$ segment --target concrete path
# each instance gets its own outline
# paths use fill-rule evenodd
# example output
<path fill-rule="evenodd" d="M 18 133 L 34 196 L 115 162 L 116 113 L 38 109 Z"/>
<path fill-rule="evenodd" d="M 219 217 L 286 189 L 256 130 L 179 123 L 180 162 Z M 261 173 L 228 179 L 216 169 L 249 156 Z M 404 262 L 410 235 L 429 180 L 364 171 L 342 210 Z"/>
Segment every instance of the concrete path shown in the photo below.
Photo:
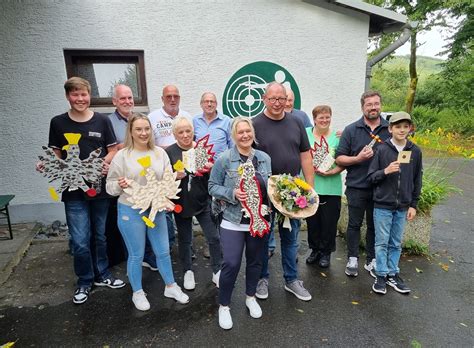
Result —
<path fill-rule="evenodd" d="M 304 261 L 308 253 L 305 232 L 301 234 L 299 265 L 300 277 L 313 295 L 313 301 L 303 302 L 284 291 L 279 251 L 270 261 L 271 276 L 269 300 L 260 301 L 264 316 L 259 320 L 250 318 L 244 303 L 244 274 L 240 274 L 235 288 L 231 310 L 235 328 L 226 332 L 219 328 L 217 322 L 217 290 L 210 281 L 211 268 L 199 249 L 195 265 L 197 289 L 189 294 L 192 301 L 187 305 L 181 305 L 163 297 L 164 284 L 157 273 L 145 269 L 143 284 L 152 308 L 144 313 L 133 309 L 130 286 L 120 289 L 95 289 L 87 303 L 76 307 L 71 301 L 74 285 L 71 257 L 67 253 L 67 243 L 32 244 L 26 255 L 0 290 L 0 345 L 9 341 L 17 341 L 16 346 L 179 346 L 277 346 L 412 347 L 474 347 L 474 251 L 474 204 L 473 165 L 472 161 L 454 181 L 464 189 L 464 194 L 451 197 L 446 203 L 437 207 L 433 213 L 434 222 L 430 257 L 409 256 L 402 257 L 401 264 L 402 275 L 412 289 L 411 295 L 401 295 L 389 289 L 384 297 L 371 292 L 372 279 L 360 266 L 360 275 L 356 278 L 348 278 L 344 273 L 345 261 L 345 241 L 338 239 L 337 252 L 333 254 L 331 266 L 328 270 L 306 265 Z M 182 285 L 182 277 L 175 253 L 173 266 L 178 283 Z M 113 268 L 116 275 L 126 280 L 125 264 Z M 202 248 L 203 240 L 196 238 L 197 249 Z"/>

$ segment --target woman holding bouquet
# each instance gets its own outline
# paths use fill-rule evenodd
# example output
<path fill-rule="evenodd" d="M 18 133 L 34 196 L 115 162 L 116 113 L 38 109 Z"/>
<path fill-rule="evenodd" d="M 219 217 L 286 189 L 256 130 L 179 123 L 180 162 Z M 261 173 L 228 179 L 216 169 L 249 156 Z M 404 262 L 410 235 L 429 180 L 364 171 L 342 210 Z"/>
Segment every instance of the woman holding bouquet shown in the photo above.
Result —
<path fill-rule="evenodd" d="M 216 199 L 224 202 L 223 219 L 220 226 L 223 260 L 219 284 L 219 325 L 224 329 L 231 329 L 233 325 L 229 307 L 235 282 L 240 269 L 244 246 L 246 259 L 246 304 L 252 318 L 258 318 L 262 317 L 262 311 L 255 297 L 256 288 L 262 266 L 261 256 L 264 248 L 264 238 L 257 235 L 255 237 L 250 234 L 251 228 L 251 219 L 244 215 L 242 209 L 249 204 L 250 192 L 245 192 L 240 184 L 242 172 L 244 167 L 255 171 L 255 181 L 257 191 L 253 191 L 253 198 L 257 192 L 260 196 L 260 204 L 269 202 L 266 188 L 268 179 L 271 174 L 271 165 L 270 158 L 266 153 L 251 148 L 256 136 L 251 119 L 243 117 L 238 117 L 233 120 L 231 133 L 235 146 L 222 154 L 213 166 L 209 181 L 209 193 Z M 269 215 L 260 205 L 257 210 L 263 212 L 264 224 L 268 225 Z"/>
<path fill-rule="evenodd" d="M 306 259 L 306 263 L 311 264 L 318 263 L 320 267 L 325 268 L 329 267 L 330 263 L 330 255 L 335 249 L 335 241 L 337 229 L 337 223 L 339 218 L 341 206 L 342 182 L 340 173 L 345 169 L 334 164 L 328 165 L 328 163 L 334 163 L 334 159 L 335 151 L 339 143 L 339 138 L 334 131 L 330 129 L 332 113 L 331 107 L 326 105 L 317 105 L 312 112 L 315 126 L 311 128 L 306 128 L 309 141 L 313 148 L 312 154 L 320 159 L 313 160 L 313 164 L 315 171 L 315 176 L 314 187 L 319 196 L 320 204 L 316 213 L 312 216 L 306 219 L 308 228 L 308 242 L 309 246 L 312 250 L 310 256 Z M 330 169 L 323 168 L 323 160 Z"/>

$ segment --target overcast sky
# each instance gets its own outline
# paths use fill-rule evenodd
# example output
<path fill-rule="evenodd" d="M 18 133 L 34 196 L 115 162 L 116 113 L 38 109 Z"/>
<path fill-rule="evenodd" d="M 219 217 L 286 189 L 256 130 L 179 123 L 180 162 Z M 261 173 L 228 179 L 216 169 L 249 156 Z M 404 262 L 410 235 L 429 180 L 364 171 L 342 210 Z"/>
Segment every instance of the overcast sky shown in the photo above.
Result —
<path fill-rule="evenodd" d="M 444 59 L 448 58 L 445 56 L 439 56 L 438 53 L 445 50 L 443 47 L 447 43 L 446 38 L 447 34 L 437 29 L 432 30 L 418 35 L 417 38 L 418 43 L 422 45 L 417 48 L 417 56 L 426 56 Z M 405 55 L 410 54 L 410 43 L 408 40 L 405 44 L 395 51 L 395 55 Z"/>

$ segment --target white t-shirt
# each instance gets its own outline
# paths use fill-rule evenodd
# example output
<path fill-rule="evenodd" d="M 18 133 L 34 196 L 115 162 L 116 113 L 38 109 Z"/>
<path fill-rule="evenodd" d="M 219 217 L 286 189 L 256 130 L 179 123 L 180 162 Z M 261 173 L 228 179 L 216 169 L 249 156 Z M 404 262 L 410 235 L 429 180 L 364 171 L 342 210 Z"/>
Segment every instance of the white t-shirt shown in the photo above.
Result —
<path fill-rule="evenodd" d="M 176 141 L 172 133 L 172 122 L 174 118 L 179 116 L 183 116 L 189 119 L 192 125 L 192 118 L 190 114 L 184 110 L 180 109 L 177 116 L 173 117 L 166 113 L 166 111 L 162 108 L 149 113 L 148 117 L 151 123 L 155 141 L 156 146 L 165 147 L 173 145 Z"/>

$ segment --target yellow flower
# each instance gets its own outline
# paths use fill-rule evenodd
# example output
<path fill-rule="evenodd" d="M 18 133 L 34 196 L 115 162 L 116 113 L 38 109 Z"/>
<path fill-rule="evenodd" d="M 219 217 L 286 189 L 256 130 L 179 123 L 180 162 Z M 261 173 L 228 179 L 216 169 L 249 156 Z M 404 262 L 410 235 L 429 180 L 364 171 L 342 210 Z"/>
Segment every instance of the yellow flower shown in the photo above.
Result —
<path fill-rule="evenodd" d="M 304 190 L 308 191 L 311 190 L 311 186 L 305 182 L 305 181 L 298 178 L 295 178 L 294 180 L 295 184 Z"/>

